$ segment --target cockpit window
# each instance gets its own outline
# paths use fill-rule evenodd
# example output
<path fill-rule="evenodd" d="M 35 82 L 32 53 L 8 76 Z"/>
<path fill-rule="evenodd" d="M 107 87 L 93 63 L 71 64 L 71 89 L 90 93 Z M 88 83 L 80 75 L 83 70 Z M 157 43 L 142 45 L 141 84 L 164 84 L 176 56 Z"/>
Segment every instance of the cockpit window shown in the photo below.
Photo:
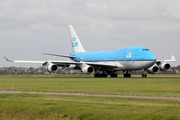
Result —
<path fill-rule="evenodd" d="M 150 49 L 144 49 L 141 51 L 150 51 Z"/>

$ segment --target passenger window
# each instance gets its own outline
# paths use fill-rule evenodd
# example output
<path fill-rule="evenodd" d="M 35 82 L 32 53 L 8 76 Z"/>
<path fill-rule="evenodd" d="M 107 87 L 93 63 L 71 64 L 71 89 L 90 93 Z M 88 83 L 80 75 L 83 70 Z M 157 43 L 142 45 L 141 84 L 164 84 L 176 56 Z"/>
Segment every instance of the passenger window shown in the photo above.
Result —
<path fill-rule="evenodd" d="M 144 49 L 141 51 L 150 51 L 150 49 Z"/>

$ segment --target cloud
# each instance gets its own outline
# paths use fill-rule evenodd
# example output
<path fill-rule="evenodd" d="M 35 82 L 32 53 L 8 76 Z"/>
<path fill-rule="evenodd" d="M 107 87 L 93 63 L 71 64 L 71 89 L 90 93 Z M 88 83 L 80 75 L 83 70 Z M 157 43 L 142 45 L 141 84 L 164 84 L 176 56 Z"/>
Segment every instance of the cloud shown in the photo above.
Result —
<path fill-rule="evenodd" d="M 7 55 L 13 58 L 31 59 L 36 58 L 36 60 L 57 59 L 63 60 L 60 58 L 40 55 L 43 52 L 49 52 L 63 54 L 67 54 L 72 51 L 67 25 L 72 24 L 78 35 L 85 49 L 89 51 L 104 50 L 113 50 L 121 47 L 134 46 L 149 46 L 158 58 L 158 56 L 165 58 L 173 54 L 178 57 L 179 56 L 177 50 L 180 37 L 179 35 L 180 27 L 180 16 L 178 11 L 180 11 L 180 2 L 177 0 L 157 0 L 159 1 L 151 0 L 111 0 L 113 1 L 106 0 L 102 1 L 88 0 L 55 0 L 51 1 L 47 0 L 0 0 L 0 41 L 1 55 Z M 1 66 L 8 66 L 9 64 L 2 58 Z M 180 64 L 178 61 L 176 64 Z"/>

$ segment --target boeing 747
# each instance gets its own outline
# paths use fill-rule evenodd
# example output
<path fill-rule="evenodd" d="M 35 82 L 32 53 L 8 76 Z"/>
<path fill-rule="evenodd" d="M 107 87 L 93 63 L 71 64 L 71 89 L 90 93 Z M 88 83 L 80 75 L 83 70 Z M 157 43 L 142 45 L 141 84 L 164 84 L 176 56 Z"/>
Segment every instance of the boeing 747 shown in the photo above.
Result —
<path fill-rule="evenodd" d="M 170 60 L 157 60 L 156 58 L 150 50 L 149 48 L 143 46 L 139 47 L 127 47 L 118 49 L 111 51 L 107 51 L 87 52 L 85 51 L 79 39 L 72 26 L 73 25 L 69 25 L 68 27 L 73 50 L 69 55 L 65 55 L 53 54 L 45 53 L 43 54 L 61 57 L 65 57 L 70 59 L 73 61 L 50 61 L 52 60 L 46 61 L 26 61 L 14 60 L 10 60 L 5 57 L 5 58 L 8 62 L 23 63 L 39 63 L 43 65 L 48 72 L 56 72 L 58 69 L 58 67 L 62 67 L 63 69 L 70 66 L 71 65 L 75 65 L 74 69 L 76 70 L 80 70 L 83 72 L 81 73 L 90 74 L 94 74 L 94 77 L 106 77 L 109 75 L 112 77 L 116 77 L 118 76 L 117 72 L 119 71 L 123 71 L 124 78 L 125 77 L 131 77 L 131 71 L 138 70 L 142 70 L 142 76 L 143 78 L 147 77 L 147 73 L 153 74 L 157 74 L 160 71 L 166 71 L 170 70 L 171 66 L 168 62 L 172 62 L 177 60 L 172 55 Z"/>

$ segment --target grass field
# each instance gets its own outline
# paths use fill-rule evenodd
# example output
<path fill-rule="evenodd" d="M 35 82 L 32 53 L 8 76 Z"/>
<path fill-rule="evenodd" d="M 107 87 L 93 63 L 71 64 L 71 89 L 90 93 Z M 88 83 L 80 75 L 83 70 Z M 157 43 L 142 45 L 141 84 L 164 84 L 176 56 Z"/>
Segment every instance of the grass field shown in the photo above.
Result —
<path fill-rule="evenodd" d="M 0 119 L 13 119 L 17 120 L 22 119 L 65 119 L 70 120 L 68 119 L 83 120 L 81 119 L 95 120 L 124 119 L 136 119 L 140 120 L 144 119 L 155 120 L 153 119 L 172 120 L 176 120 L 180 119 L 180 101 L 178 100 L 143 99 L 131 98 L 123 98 L 103 97 L 73 96 L 53 95 L 19 94 L 0 94 Z M 62 78 L 0 78 L 0 90 L 17 91 L 33 91 L 56 92 L 85 93 L 110 94 L 133 95 L 163 96 L 171 96 L 180 97 L 180 79 L 159 79 L 155 78 L 147 79 L 138 78 L 134 79 L 126 79 L 120 78 L 116 79 L 104 78 Z M 11 88 L 13 82 L 13 89 Z"/>
<path fill-rule="evenodd" d="M 101 97 L 66 96 L 48 95 L 21 94 L 0 94 L 0 119 L 4 120 L 5 119 L 14 119 L 12 120 L 23 119 L 25 120 L 30 119 L 68 119 L 80 120 L 84 119 L 93 120 L 117 120 L 121 119 L 123 120 L 130 119 L 145 120 L 143 119 L 150 120 L 176 120 L 180 119 L 180 101 L 160 100 L 138 99 L 119 98 Z"/>
<path fill-rule="evenodd" d="M 121 79 L 100 78 L 95 78 L 97 79 L 91 78 L 1 78 L 0 81 L 0 90 L 4 90 L 25 91 L 31 91 L 52 92 L 59 92 L 80 93 L 86 93 L 95 94 L 93 93 L 102 94 L 110 94 L 131 95 L 137 95 L 156 96 L 169 96 L 180 97 L 180 79 L 140 79 L 142 78 L 134 79 L 125 79 L 121 78 Z M 13 84 L 13 90 L 12 87 L 12 82 Z"/>

